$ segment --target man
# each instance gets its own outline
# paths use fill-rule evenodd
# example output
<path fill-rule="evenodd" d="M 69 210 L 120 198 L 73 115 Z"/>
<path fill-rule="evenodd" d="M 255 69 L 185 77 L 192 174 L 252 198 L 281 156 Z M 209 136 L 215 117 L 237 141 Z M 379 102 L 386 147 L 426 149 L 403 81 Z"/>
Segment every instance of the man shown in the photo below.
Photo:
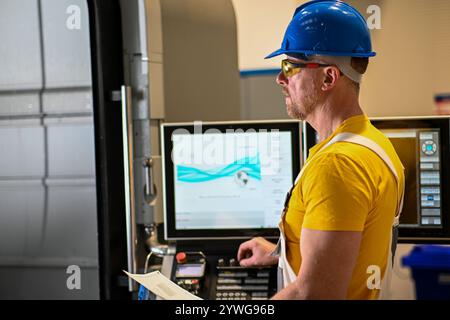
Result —
<path fill-rule="evenodd" d="M 390 141 L 372 125 L 360 106 L 358 100 L 361 77 L 366 70 L 369 58 L 375 55 L 371 48 L 370 34 L 364 19 L 357 10 L 345 3 L 338 1 L 319 0 L 309 2 L 299 7 L 288 27 L 281 48 L 266 58 L 270 58 L 282 54 L 287 56 L 282 63 L 282 70 L 276 79 L 284 94 L 289 117 L 307 121 L 318 133 L 320 142 L 310 150 L 308 159 L 288 196 L 287 203 L 280 222 L 280 239 L 278 246 L 262 238 L 255 238 L 241 244 L 237 254 L 240 264 L 246 267 L 279 264 L 279 282 L 282 286 L 274 299 L 374 299 L 379 298 L 382 281 L 391 265 L 391 253 L 396 240 L 393 236 L 402 204 L 404 182 L 403 167 Z"/>

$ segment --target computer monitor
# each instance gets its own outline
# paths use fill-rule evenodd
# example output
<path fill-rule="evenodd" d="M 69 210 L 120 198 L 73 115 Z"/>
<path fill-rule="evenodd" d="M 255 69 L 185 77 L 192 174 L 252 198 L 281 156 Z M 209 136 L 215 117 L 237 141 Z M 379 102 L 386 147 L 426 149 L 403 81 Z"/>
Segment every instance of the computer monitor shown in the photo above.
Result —
<path fill-rule="evenodd" d="M 449 168 L 450 162 L 450 156 L 449 117 L 399 117 L 394 118 L 372 118 L 371 122 L 390 139 L 405 168 L 405 195 L 403 209 L 400 219 L 399 236 L 401 240 L 448 241 L 450 237 L 450 208 L 449 204 L 450 198 L 450 172 Z"/>
<path fill-rule="evenodd" d="M 165 239 L 170 240 L 245 238 L 259 235 L 269 237 L 278 237 L 278 225 L 286 194 L 292 185 L 300 170 L 302 149 L 301 132 L 302 123 L 295 121 L 251 121 L 253 122 L 166 123 L 161 126 L 162 140 L 165 228 Z"/>
<path fill-rule="evenodd" d="M 423 242 L 446 243 L 450 242 L 450 145 L 449 129 L 450 117 L 437 116 L 439 117 L 405 117 L 371 118 L 372 124 L 385 134 L 391 141 L 405 168 L 405 195 L 403 208 L 400 219 L 399 242 Z M 308 150 L 317 143 L 317 135 L 314 129 L 306 124 L 303 137 L 306 142 L 306 149 Z"/>

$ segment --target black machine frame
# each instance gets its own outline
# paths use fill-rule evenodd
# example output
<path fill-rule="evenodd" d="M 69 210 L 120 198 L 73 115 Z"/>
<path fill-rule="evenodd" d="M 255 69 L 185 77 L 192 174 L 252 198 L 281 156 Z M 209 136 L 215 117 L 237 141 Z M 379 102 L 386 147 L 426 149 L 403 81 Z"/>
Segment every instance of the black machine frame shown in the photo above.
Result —
<path fill-rule="evenodd" d="M 87 0 L 89 12 L 92 74 L 92 86 L 94 109 L 95 148 L 96 170 L 98 237 L 99 267 L 99 287 L 100 299 L 114 300 L 132 298 L 126 287 L 126 282 L 120 284 L 118 280 L 124 278 L 123 270 L 127 264 L 126 229 L 124 196 L 123 151 L 121 141 L 122 124 L 121 101 L 112 99 L 111 93 L 120 89 L 124 82 L 121 9 L 119 0 Z"/>

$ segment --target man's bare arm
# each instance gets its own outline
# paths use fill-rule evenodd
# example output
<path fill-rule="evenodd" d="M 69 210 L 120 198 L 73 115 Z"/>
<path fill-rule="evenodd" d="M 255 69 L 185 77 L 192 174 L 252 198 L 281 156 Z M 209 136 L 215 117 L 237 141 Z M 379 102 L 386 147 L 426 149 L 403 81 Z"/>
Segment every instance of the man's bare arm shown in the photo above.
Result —
<path fill-rule="evenodd" d="M 300 271 L 296 281 L 275 295 L 273 299 L 345 299 L 355 264 L 358 256 L 362 233 L 350 231 L 321 231 L 303 228 L 301 236 L 301 244 L 300 248 L 302 260 Z"/>

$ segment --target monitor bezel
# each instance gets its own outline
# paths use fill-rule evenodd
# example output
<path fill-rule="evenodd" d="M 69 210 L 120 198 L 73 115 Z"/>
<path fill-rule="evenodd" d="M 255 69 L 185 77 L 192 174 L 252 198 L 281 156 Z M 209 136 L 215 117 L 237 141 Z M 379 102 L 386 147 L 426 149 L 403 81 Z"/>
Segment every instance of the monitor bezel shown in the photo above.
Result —
<path fill-rule="evenodd" d="M 450 213 L 449 215 L 450 206 L 449 202 L 450 196 L 450 182 L 442 178 L 450 176 L 450 169 L 447 165 L 450 158 L 450 118 L 446 116 L 440 116 L 436 117 L 396 117 L 370 118 L 373 125 L 380 130 L 387 129 L 403 129 L 436 128 L 440 129 L 440 141 L 441 181 L 441 203 L 442 223 L 441 227 L 407 227 L 401 226 L 399 229 L 399 242 L 422 241 L 426 242 L 445 243 L 450 240 Z"/>
<path fill-rule="evenodd" d="M 163 123 L 161 126 L 161 140 L 163 172 L 164 206 L 164 235 L 166 240 L 188 240 L 211 239 L 245 239 L 257 236 L 262 236 L 270 238 L 275 238 L 279 236 L 279 232 L 278 228 L 268 228 L 262 229 L 258 228 L 248 229 L 193 229 L 189 230 L 183 229 L 179 230 L 175 228 L 175 193 L 173 179 L 173 164 L 171 156 L 171 152 L 173 145 L 171 137 L 173 132 L 177 129 L 184 129 L 191 133 L 198 129 L 198 125 L 195 129 L 195 123 Z M 301 133 L 302 122 L 290 120 L 273 120 L 269 121 L 244 121 L 222 122 L 201 122 L 201 131 L 203 133 L 209 129 L 217 129 L 222 132 L 226 132 L 227 129 L 241 129 L 245 131 L 249 129 L 253 129 L 257 130 L 264 129 L 277 129 L 281 131 L 285 131 L 292 132 L 292 154 L 293 174 L 292 181 L 294 181 L 300 170 L 302 161 L 301 154 L 302 146 Z M 280 206 L 280 215 L 282 209 Z"/>

